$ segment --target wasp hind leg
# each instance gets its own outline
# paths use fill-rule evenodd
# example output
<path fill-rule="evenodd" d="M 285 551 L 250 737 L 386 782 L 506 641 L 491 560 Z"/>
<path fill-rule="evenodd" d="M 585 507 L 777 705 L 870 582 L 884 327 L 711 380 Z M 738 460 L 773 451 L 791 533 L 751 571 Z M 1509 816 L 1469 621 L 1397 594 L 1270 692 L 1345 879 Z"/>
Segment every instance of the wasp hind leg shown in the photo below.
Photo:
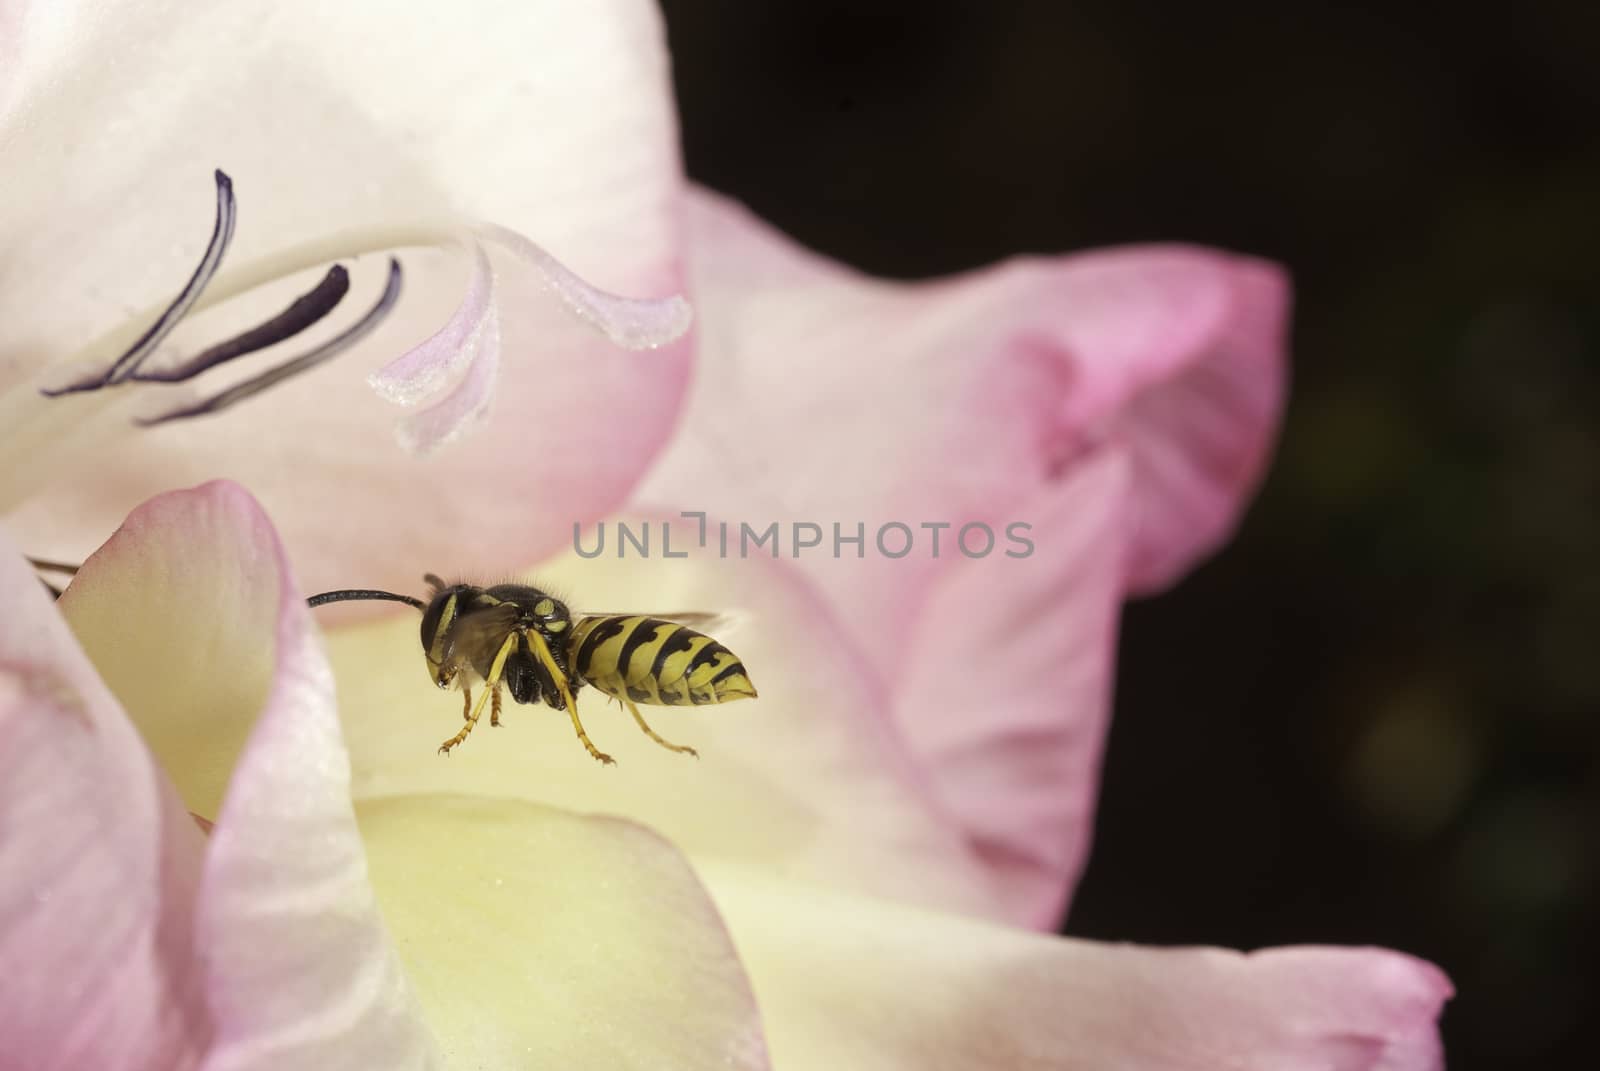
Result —
<path fill-rule="evenodd" d="M 615 697 L 627 708 L 642 731 L 658 744 L 666 749 L 679 753 L 687 754 L 698 758 L 698 752 L 692 747 L 674 744 L 666 740 L 658 734 L 647 724 L 634 702 L 629 699 L 621 697 Z"/>
<path fill-rule="evenodd" d="M 491 727 L 499 727 L 501 724 L 500 718 L 502 706 L 501 688 L 497 684 L 492 691 L 491 714 L 491 719 L 490 723 Z"/>
<path fill-rule="evenodd" d="M 498 696 L 499 685 L 507 659 L 517 646 L 517 636 L 514 632 L 502 645 L 493 662 L 490 671 L 485 680 L 485 688 L 467 715 L 463 727 L 451 738 L 443 743 L 439 748 L 439 753 L 448 755 L 451 750 L 463 742 L 475 727 L 481 715 L 484 704 L 493 695 Z"/>
<path fill-rule="evenodd" d="M 463 719 L 470 720 L 472 707 L 471 690 L 470 686 L 464 686 L 463 691 L 464 696 Z"/>

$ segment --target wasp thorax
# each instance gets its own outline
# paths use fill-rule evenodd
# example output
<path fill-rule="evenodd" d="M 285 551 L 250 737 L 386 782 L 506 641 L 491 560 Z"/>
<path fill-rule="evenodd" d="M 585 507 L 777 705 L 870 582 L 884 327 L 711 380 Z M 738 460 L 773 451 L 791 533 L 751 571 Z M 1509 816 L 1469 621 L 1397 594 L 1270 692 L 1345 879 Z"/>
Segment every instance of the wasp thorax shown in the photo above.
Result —
<path fill-rule="evenodd" d="M 551 634 L 560 634 L 571 625 L 571 616 L 569 608 L 559 600 L 546 596 L 533 603 L 532 612 L 538 626 L 544 631 Z"/>

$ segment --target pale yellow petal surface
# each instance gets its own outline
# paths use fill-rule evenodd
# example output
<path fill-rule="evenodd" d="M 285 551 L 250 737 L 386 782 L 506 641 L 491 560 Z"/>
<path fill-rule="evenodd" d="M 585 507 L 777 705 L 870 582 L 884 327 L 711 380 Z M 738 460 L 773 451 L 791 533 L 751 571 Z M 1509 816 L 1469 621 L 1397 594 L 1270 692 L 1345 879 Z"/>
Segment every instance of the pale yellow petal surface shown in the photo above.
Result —
<path fill-rule="evenodd" d="M 88 656 L 177 787 L 189 811 L 208 817 L 216 816 L 240 751 L 270 692 L 276 666 L 281 577 L 272 542 L 263 537 L 258 507 L 243 508 L 240 492 L 199 493 L 162 496 L 139 508 L 87 562 L 57 604 Z"/>
<path fill-rule="evenodd" d="M 1307 947 L 1273 949 L 1249 954 L 1214 948 L 1155 948 L 1063 939 L 771 879 L 746 867 L 713 865 L 699 867 L 755 984 L 775 1068 L 786 1071 L 840 1068 L 850 1071 L 1011 1071 L 1435 1071 L 1442 1066 L 1435 1020 L 1451 986 L 1437 967 L 1382 949 Z"/>
<path fill-rule="evenodd" d="M 449 1068 L 467 1071 L 678 1069 L 763 1069 L 768 1066 L 759 1015 L 744 971 L 709 897 L 683 858 L 658 836 L 629 822 L 576 816 L 519 802 L 435 796 L 368 801 L 357 807 L 371 872 L 382 909 Z"/>
<path fill-rule="evenodd" d="M 670 741 L 699 749 L 699 759 L 668 752 L 644 737 L 626 713 L 590 688 L 580 693 L 578 706 L 594 744 L 616 758 L 615 767 L 597 765 L 576 740 L 567 715 L 546 706 L 506 705 L 501 728 L 490 728 L 487 716 L 469 739 L 447 758 L 435 749 L 462 724 L 461 695 L 439 692 L 427 678 L 415 613 L 329 634 L 359 800 L 426 792 L 455 792 L 525 800 L 633 818 L 660 831 L 692 856 L 747 860 L 770 872 L 972 913 L 991 913 L 994 894 L 955 823 L 940 815 L 886 719 L 889 707 L 838 627 L 785 562 L 764 558 L 616 558 L 611 530 L 605 556 L 591 560 L 570 556 L 539 571 L 538 578 L 575 607 L 612 611 L 734 610 L 743 623 L 717 635 L 744 660 L 760 698 L 706 707 L 640 707 L 655 730 Z M 674 555 L 691 547 L 696 525 L 680 520 L 674 531 Z M 448 572 L 449 563 L 418 563 L 423 568 Z M 652 549 L 661 552 L 658 528 Z"/>

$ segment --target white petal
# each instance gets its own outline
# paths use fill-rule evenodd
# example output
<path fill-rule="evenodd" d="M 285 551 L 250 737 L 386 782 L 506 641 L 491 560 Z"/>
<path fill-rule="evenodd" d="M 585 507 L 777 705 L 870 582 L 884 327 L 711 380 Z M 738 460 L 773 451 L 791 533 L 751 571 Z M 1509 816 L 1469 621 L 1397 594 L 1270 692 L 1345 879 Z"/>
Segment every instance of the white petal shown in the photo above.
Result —
<path fill-rule="evenodd" d="M 418 558 L 436 562 L 464 544 L 491 550 L 499 561 L 526 561 L 559 547 L 570 519 L 535 504 L 561 500 L 587 518 L 616 507 L 674 424 L 692 350 L 682 341 L 645 355 L 622 350 L 548 292 L 548 275 L 500 252 L 497 285 L 505 354 L 499 390 L 520 403 L 496 408 L 443 464 L 395 450 L 392 408 L 365 384 L 377 353 L 392 357 L 437 333 L 469 287 L 464 263 L 413 248 L 462 234 L 462 220 L 489 220 L 533 237 L 597 289 L 649 299 L 682 291 L 676 203 L 681 180 L 661 16 L 649 0 L 504 4 L 478 0 L 442 9 L 361 2 L 298 10 L 264 0 L 232 0 L 202 5 L 66 0 L 29 5 L 17 36 L 0 45 L 10 87 L 0 104 L 0 156 L 11 162 L 0 219 L 7 362 L 0 375 L 0 510 L 29 547 L 81 559 L 141 500 L 174 486 L 225 476 L 247 484 L 274 515 L 309 588 L 415 584 Z M 136 336 L 188 275 L 211 228 L 213 167 L 232 174 L 240 203 L 236 238 L 214 289 L 239 272 L 342 257 L 353 270 L 352 306 L 376 294 L 382 259 L 352 254 L 399 245 L 407 276 L 399 308 L 359 349 L 215 418 L 153 428 L 121 443 L 98 443 L 100 396 L 56 400 L 58 418 L 26 447 L 16 439 L 42 403 L 27 376 L 91 344 L 107 347 Z M 283 307 L 300 278 L 198 313 L 170 342 L 186 353 Z M 407 541 L 373 540 L 372 531 L 408 532 Z M 592 445 L 594 428 L 610 428 L 603 450 Z M 121 435 L 128 414 L 107 412 Z M 461 405 L 454 427 L 477 410 Z M 550 399 L 531 414 L 526 399 Z"/>

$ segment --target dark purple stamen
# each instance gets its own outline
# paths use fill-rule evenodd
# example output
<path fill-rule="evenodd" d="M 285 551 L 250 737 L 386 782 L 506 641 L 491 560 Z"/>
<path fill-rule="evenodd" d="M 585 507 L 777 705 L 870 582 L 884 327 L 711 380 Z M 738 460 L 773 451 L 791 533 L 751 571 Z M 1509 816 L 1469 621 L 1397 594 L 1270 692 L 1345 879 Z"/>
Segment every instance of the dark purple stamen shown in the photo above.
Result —
<path fill-rule="evenodd" d="M 338 306 L 349 290 L 349 274 L 343 266 L 334 265 L 314 288 L 295 300 L 289 307 L 271 319 L 230 339 L 209 348 L 198 355 L 174 367 L 147 372 L 136 372 L 126 377 L 131 381 L 172 383 L 189 379 L 230 360 L 263 349 L 301 333 L 327 316 Z"/>
<path fill-rule="evenodd" d="M 143 426 L 152 426 L 173 420 L 215 413 L 269 388 L 290 377 L 320 364 L 352 346 L 372 331 L 391 309 L 399 297 L 402 273 L 399 261 L 391 257 L 389 261 L 389 273 L 384 290 L 375 306 L 342 333 L 310 351 L 202 401 L 152 418 L 141 418 L 136 422 Z"/>
<path fill-rule="evenodd" d="M 217 210 L 213 233 L 203 256 L 185 287 L 150 328 L 103 373 L 62 387 L 40 390 L 45 396 L 54 397 L 69 393 L 93 390 L 128 379 L 171 332 L 192 307 L 215 274 L 231 241 L 236 219 L 236 203 L 230 177 L 219 169 L 214 172 L 217 195 Z"/>

